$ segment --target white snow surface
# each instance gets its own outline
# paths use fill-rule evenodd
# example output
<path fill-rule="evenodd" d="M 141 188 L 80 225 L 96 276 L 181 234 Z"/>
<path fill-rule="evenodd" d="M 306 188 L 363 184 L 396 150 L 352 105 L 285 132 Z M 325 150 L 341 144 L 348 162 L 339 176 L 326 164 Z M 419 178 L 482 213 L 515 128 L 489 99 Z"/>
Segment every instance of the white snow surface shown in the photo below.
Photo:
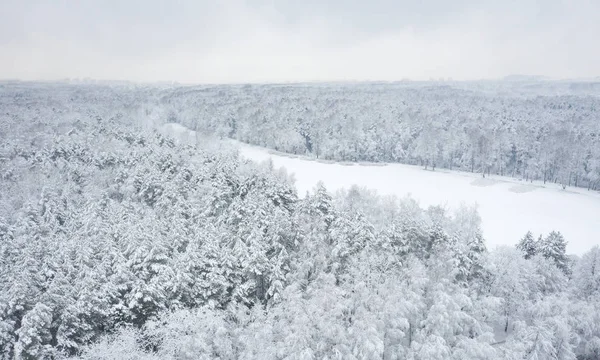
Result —
<path fill-rule="evenodd" d="M 182 143 L 187 144 L 195 144 L 197 140 L 196 131 L 191 130 L 186 127 L 176 123 L 168 123 L 161 126 L 160 131 L 165 135 L 170 136 L 175 139 Z"/>
<path fill-rule="evenodd" d="M 296 180 L 296 186 L 301 196 L 311 189 L 321 180 L 331 192 L 342 188 L 348 188 L 354 184 L 377 190 L 379 194 L 402 197 L 409 195 L 425 207 L 432 205 L 444 205 L 451 209 L 463 204 L 477 204 L 482 221 L 482 228 L 488 247 L 493 248 L 499 245 L 514 245 L 528 231 L 532 231 L 535 237 L 541 233 L 545 235 L 553 230 L 561 231 L 569 243 L 567 252 L 581 255 L 595 245 L 600 244 L 600 194 L 582 189 L 568 188 L 564 190 L 558 186 L 537 184 L 499 176 L 482 178 L 481 174 L 475 174 L 445 170 L 425 171 L 422 167 L 398 164 L 376 165 L 369 166 L 329 163 L 278 154 L 263 148 L 240 144 L 240 155 L 255 161 L 263 161 L 271 158 L 275 167 L 285 167 L 289 173 L 293 173 Z"/>
<path fill-rule="evenodd" d="M 381 195 L 395 195 L 401 198 L 408 195 L 419 202 L 420 206 L 443 205 L 450 209 L 456 208 L 462 204 L 477 204 L 482 221 L 483 234 L 490 249 L 500 245 L 514 245 L 530 230 L 536 237 L 554 230 L 560 231 L 568 242 L 567 252 L 580 255 L 600 243 L 600 193 L 572 187 L 565 190 L 553 184 L 532 183 L 507 177 L 494 176 L 482 178 L 481 174 L 475 174 L 441 169 L 433 171 L 417 166 L 397 164 L 370 164 L 336 163 L 283 154 L 258 147 L 231 141 L 238 147 L 243 157 L 259 162 L 271 159 L 276 168 L 283 167 L 294 176 L 298 192 L 301 197 L 321 180 L 330 192 L 356 185 L 374 189 Z M 189 130 L 180 132 L 187 135 Z"/>

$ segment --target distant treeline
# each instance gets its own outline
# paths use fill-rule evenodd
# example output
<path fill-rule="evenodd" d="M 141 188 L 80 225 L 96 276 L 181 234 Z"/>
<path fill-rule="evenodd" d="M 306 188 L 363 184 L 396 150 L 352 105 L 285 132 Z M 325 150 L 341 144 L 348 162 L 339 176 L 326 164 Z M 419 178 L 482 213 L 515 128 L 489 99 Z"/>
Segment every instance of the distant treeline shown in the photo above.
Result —
<path fill-rule="evenodd" d="M 154 110 L 160 109 L 161 118 L 198 130 L 285 152 L 341 161 L 395 162 L 420 165 L 433 169 L 440 167 L 487 174 L 495 174 L 594 189 L 600 188 L 600 99 L 593 86 L 582 87 L 578 84 L 548 83 L 522 84 L 509 86 L 504 83 L 466 84 L 459 86 L 415 84 L 402 84 L 219 86 L 215 87 L 190 87 L 170 89 L 162 92 Z"/>

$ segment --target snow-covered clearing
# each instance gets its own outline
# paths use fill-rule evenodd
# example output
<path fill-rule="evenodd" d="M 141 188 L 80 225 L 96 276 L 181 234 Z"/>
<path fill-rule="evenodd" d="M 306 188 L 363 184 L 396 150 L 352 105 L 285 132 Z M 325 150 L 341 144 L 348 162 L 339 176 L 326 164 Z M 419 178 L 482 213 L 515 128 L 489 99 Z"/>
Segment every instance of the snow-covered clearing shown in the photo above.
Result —
<path fill-rule="evenodd" d="M 513 245 L 529 230 L 536 236 L 555 230 L 561 231 L 569 243 L 567 252 L 581 254 L 600 242 L 600 194 L 583 189 L 571 188 L 564 190 L 553 184 L 532 183 L 505 177 L 495 176 L 483 178 L 478 174 L 442 170 L 426 171 L 422 167 L 389 163 L 385 166 L 360 166 L 370 164 L 338 164 L 282 154 L 262 148 L 236 142 L 242 156 L 258 162 L 271 158 L 275 167 L 285 167 L 289 173 L 293 173 L 298 191 L 301 196 L 321 181 L 331 191 L 349 187 L 355 184 L 377 190 L 381 195 L 411 196 L 423 206 L 444 205 L 451 209 L 462 204 L 477 204 L 482 220 L 483 232 L 489 248 L 504 244 Z M 190 130 L 176 124 L 168 124 L 173 132 L 188 135 Z"/>
<path fill-rule="evenodd" d="M 174 138 L 183 143 L 192 143 L 190 144 L 196 143 L 197 139 L 196 131 L 187 128 L 179 124 L 175 123 L 167 123 L 162 126 L 160 130 L 163 134 Z"/>
<path fill-rule="evenodd" d="M 581 254 L 600 242 L 600 194 L 582 189 L 568 188 L 564 190 L 557 186 L 532 183 L 497 176 L 482 178 L 480 174 L 475 174 L 442 170 L 426 171 L 422 167 L 397 164 L 389 164 L 385 166 L 366 166 L 326 163 L 295 157 L 283 156 L 262 148 L 240 144 L 240 151 L 243 156 L 256 161 L 263 161 L 271 158 L 275 167 L 285 167 L 289 173 L 293 173 L 296 180 L 296 185 L 300 195 L 311 189 L 318 181 L 322 181 L 331 192 L 341 188 L 348 188 L 354 184 L 375 189 L 381 194 L 392 194 L 402 197 L 409 195 L 418 201 L 422 206 L 445 205 L 449 208 L 454 208 L 462 204 L 477 204 L 482 220 L 483 231 L 489 247 L 505 244 L 514 244 L 530 229 L 535 235 L 556 230 L 561 231 L 569 242 L 568 251 L 572 253 Z"/>

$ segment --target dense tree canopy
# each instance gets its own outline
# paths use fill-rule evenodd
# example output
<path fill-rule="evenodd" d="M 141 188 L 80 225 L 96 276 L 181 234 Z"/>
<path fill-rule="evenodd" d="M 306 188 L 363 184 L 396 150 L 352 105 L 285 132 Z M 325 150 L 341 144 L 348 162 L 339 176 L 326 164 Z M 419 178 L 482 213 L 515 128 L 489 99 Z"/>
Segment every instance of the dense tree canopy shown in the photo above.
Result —
<path fill-rule="evenodd" d="M 270 163 L 254 164 L 239 157 L 234 149 L 183 144 L 152 129 L 148 124 L 172 121 L 170 109 L 144 111 L 153 96 L 173 89 L 90 87 L 21 84 L 1 87 L 0 151 L 0 359 L 34 359 L 72 357 L 87 359 L 283 359 L 576 359 L 596 360 L 600 351 L 600 249 L 596 246 L 580 258 L 567 256 L 564 237 L 557 231 L 539 237 L 528 233 L 518 247 L 487 250 L 476 210 L 467 206 L 451 212 L 441 207 L 420 208 L 415 200 L 381 197 L 372 191 L 355 187 L 333 194 L 320 184 L 305 197 L 299 197 L 285 171 L 275 171 Z M 310 137 L 314 150 L 322 144 Z"/>
<path fill-rule="evenodd" d="M 579 186 L 596 189 L 600 187 L 600 104 L 598 86 L 583 87 L 576 83 L 460 83 L 450 86 L 410 83 L 390 84 L 263 85 L 236 87 L 190 87 L 164 91 L 155 108 L 169 108 L 170 120 L 195 129 L 289 153 L 302 154 L 333 160 L 353 161 L 396 162 L 454 169 L 555 182 L 568 186 Z"/>

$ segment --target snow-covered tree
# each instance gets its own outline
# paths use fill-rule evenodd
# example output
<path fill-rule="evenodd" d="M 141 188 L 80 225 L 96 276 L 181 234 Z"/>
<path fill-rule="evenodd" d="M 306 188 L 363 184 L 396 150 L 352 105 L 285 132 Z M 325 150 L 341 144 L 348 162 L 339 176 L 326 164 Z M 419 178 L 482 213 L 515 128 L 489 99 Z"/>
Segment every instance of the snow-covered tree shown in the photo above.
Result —
<path fill-rule="evenodd" d="M 566 241 L 560 232 L 553 231 L 538 244 L 539 248 L 539 252 L 545 257 L 553 260 L 557 267 L 562 270 L 566 274 L 570 272 L 568 260 L 566 253 L 566 247 L 567 243 Z"/>
<path fill-rule="evenodd" d="M 572 279 L 572 284 L 577 295 L 587 299 L 600 295 L 600 246 L 595 246 L 581 257 L 577 262 L 573 270 Z"/>
<path fill-rule="evenodd" d="M 52 339 L 51 329 L 52 317 L 52 309 L 42 303 L 37 303 L 32 309 L 27 312 L 21 321 L 21 325 L 17 332 L 18 340 L 15 345 L 15 358 L 28 360 L 31 359 L 40 359 L 51 358 L 52 354 L 52 347 L 50 343 Z"/>
<path fill-rule="evenodd" d="M 525 235 L 519 242 L 517 245 L 517 249 L 523 252 L 525 259 L 529 259 L 534 256 L 538 253 L 540 244 L 535 240 L 532 233 L 529 230 Z"/>

